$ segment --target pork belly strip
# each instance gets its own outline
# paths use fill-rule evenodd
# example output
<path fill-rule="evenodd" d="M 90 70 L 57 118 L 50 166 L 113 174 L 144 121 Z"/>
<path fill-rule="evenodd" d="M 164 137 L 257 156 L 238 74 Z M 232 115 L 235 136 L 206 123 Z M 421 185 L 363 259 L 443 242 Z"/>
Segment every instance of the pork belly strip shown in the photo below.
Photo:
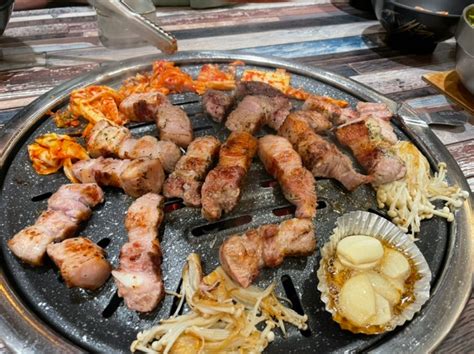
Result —
<path fill-rule="evenodd" d="M 220 248 L 219 255 L 222 267 L 230 277 L 242 287 L 247 288 L 258 277 L 261 268 L 268 267 L 277 267 L 282 264 L 286 257 L 307 256 L 311 255 L 314 251 L 316 247 L 316 243 L 314 227 L 311 221 L 307 219 L 299 219 L 296 218 L 287 220 L 278 225 L 272 224 L 262 226 L 256 229 L 249 230 L 241 236 L 237 235 L 232 236 L 224 241 Z"/>
<path fill-rule="evenodd" d="M 133 197 L 138 197 L 149 192 L 153 192 L 160 193 L 165 177 L 161 163 L 159 159 L 155 159 L 141 158 L 133 160 L 121 160 L 101 157 L 96 159 L 84 160 L 76 162 L 72 168 L 73 173 L 76 178 L 83 183 L 96 183 L 102 186 L 109 186 L 123 189 L 125 193 Z"/>
<path fill-rule="evenodd" d="M 139 138 L 133 138 L 129 130 L 125 127 L 113 125 L 106 120 L 100 120 L 93 128 L 87 138 L 86 142 L 88 151 L 91 157 L 113 157 L 123 159 L 136 159 L 141 158 L 160 159 L 164 169 L 170 173 L 174 170 L 175 165 L 181 156 L 181 151 L 177 145 L 169 141 L 159 141 L 154 137 L 150 136 L 146 136 Z"/>
<path fill-rule="evenodd" d="M 220 141 L 216 138 L 212 136 L 205 136 L 196 139 L 189 145 L 186 153 L 178 162 L 175 170 L 167 179 L 163 187 L 163 193 L 165 197 L 170 198 L 175 197 L 183 199 L 185 205 L 195 207 L 201 206 L 201 187 L 207 173 L 210 169 L 219 152 L 220 145 Z"/>
<path fill-rule="evenodd" d="M 406 168 L 403 162 L 390 150 L 391 142 L 384 140 L 378 120 L 370 118 L 343 125 L 337 128 L 335 133 L 337 138 L 340 143 L 349 147 L 357 160 L 367 171 L 373 178 L 372 184 L 376 185 L 385 184 L 402 178 L 406 172 Z"/>
<path fill-rule="evenodd" d="M 290 115 L 285 121 L 279 130 L 279 134 L 289 140 L 301 157 L 305 167 L 309 169 L 315 177 L 319 177 L 334 178 L 343 184 L 345 188 L 351 191 L 358 187 L 359 185 L 371 182 L 371 177 L 360 174 L 355 171 L 349 158 L 340 151 L 336 146 L 312 131 L 307 122 L 294 116 Z"/>
<path fill-rule="evenodd" d="M 90 290 L 95 290 L 102 286 L 109 277 L 112 269 L 110 264 L 105 257 L 105 251 L 98 245 L 86 238 L 82 237 L 73 238 L 67 239 L 59 243 L 52 243 L 47 246 L 47 253 L 59 269 L 62 277 L 68 287 L 78 287 Z"/>
<path fill-rule="evenodd" d="M 159 106 L 156 112 L 156 124 L 159 131 L 160 140 L 170 141 L 181 147 L 185 148 L 190 144 L 193 139 L 193 130 L 191 122 L 185 111 L 179 107 L 168 104 Z"/>
<path fill-rule="evenodd" d="M 270 97 L 284 96 L 284 93 L 278 89 L 266 83 L 257 81 L 240 81 L 237 86 L 234 92 L 234 98 L 238 101 L 242 99 L 246 96 L 253 95 L 258 95 Z"/>
<path fill-rule="evenodd" d="M 365 119 L 370 116 L 376 119 L 382 119 L 380 120 L 390 121 L 393 115 L 387 105 L 383 103 L 365 102 L 358 102 L 356 108 L 361 118 Z"/>
<path fill-rule="evenodd" d="M 228 213 L 236 206 L 240 198 L 242 186 L 246 175 L 250 167 L 251 162 L 257 151 L 257 139 L 245 132 L 233 132 L 222 146 L 220 150 L 218 165 L 212 170 L 207 175 L 201 191 L 202 213 L 203 217 L 210 221 L 217 220 L 221 217 L 223 212 Z"/>
<path fill-rule="evenodd" d="M 125 114 L 129 121 L 136 122 L 144 122 L 148 121 L 152 122 L 155 121 L 155 118 L 158 107 L 162 105 L 169 105 L 170 103 L 167 98 L 167 97 L 160 93 L 155 91 L 156 92 L 152 92 L 132 94 L 124 99 L 121 103 L 119 107 L 120 111 Z"/>
<path fill-rule="evenodd" d="M 15 255 L 23 261 L 34 266 L 39 266 L 43 264 L 45 254 L 47 247 L 50 243 L 60 241 L 66 238 L 73 236 L 77 230 L 81 222 L 85 221 L 91 217 L 91 209 L 103 201 L 103 192 L 97 184 L 68 184 L 60 187 L 48 200 L 48 209 L 41 214 L 34 225 L 25 228 L 16 234 L 8 242 L 8 246 Z"/>
<path fill-rule="evenodd" d="M 226 122 L 226 126 L 229 130 L 247 132 L 254 135 L 263 125 L 267 125 L 276 130 L 277 130 L 286 118 L 290 111 L 291 107 L 291 103 L 286 97 L 280 96 L 271 97 L 260 95 L 255 96 L 246 96 L 229 115 Z"/>
<path fill-rule="evenodd" d="M 310 171 L 303 167 L 301 158 L 293 148 L 291 143 L 286 139 L 282 137 L 274 135 L 267 135 L 259 139 L 258 152 L 260 159 L 268 173 L 278 180 L 286 199 L 296 206 L 296 211 L 295 216 L 299 218 L 313 218 L 316 214 L 316 207 L 317 199 L 315 185 L 315 180 Z"/>
<path fill-rule="evenodd" d="M 321 114 L 325 117 L 334 125 L 340 125 L 359 118 L 359 113 L 355 111 L 350 108 L 342 108 L 324 97 L 320 96 L 310 96 L 303 105 L 302 109 L 308 111 L 312 111 L 317 112 Z"/>
<path fill-rule="evenodd" d="M 111 271 L 118 289 L 118 296 L 123 297 L 128 308 L 140 312 L 150 312 L 157 306 L 164 296 L 164 287 L 161 268 L 162 260 L 162 255 L 159 241 L 157 237 L 159 228 L 164 218 L 163 208 L 164 204 L 164 198 L 157 194 L 149 193 L 137 199 L 128 210 L 125 222 L 125 226 L 128 233 L 129 241 L 123 245 L 120 254 L 120 264 L 118 269 Z"/>
<path fill-rule="evenodd" d="M 213 90 L 207 90 L 202 97 L 202 103 L 204 112 L 210 116 L 212 120 L 219 123 L 223 121 L 227 115 L 234 103 L 234 97 L 229 93 L 223 91 Z"/>
<path fill-rule="evenodd" d="M 306 121 L 313 131 L 319 134 L 324 134 L 330 130 L 333 126 L 332 124 L 326 116 L 319 112 L 306 110 L 298 110 L 300 111 L 295 111 L 289 114 L 305 121 Z"/>

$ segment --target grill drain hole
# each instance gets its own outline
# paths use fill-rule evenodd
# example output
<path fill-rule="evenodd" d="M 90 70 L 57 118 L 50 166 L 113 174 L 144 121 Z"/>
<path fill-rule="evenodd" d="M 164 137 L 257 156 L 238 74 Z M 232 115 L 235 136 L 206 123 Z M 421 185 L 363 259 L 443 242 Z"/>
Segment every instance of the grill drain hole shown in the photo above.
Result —
<path fill-rule="evenodd" d="M 278 183 L 276 180 L 267 180 L 260 182 L 260 186 L 264 188 L 272 188 L 279 184 Z"/>
<path fill-rule="evenodd" d="M 164 208 L 165 213 L 173 212 L 174 211 L 182 208 L 185 207 L 185 206 L 181 199 L 178 199 L 173 201 L 167 202 L 165 203 Z"/>
<path fill-rule="evenodd" d="M 327 202 L 324 200 L 318 200 L 317 203 L 317 207 L 315 208 L 319 209 L 323 209 L 327 207 Z"/>
<path fill-rule="evenodd" d="M 105 248 L 110 244 L 111 240 L 111 239 L 107 237 L 105 238 L 104 238 L 97 242 L 97 245 L 101 247 L 101 248 Z"/>
<path fill-rule="evenodd" d="M 293 205 L 287 205 L 289 206 L 280 207 L 272 210 L 272 213 L 276 216 L 280 216 L 278 217 L 289 215 L 294 213 L 296 209 L 297 208 Z"/>
<path fill-rule="evenodd" d="M 238 217 L 217 222 L 200 226 L 195 228 L 191 230 L 192 236 L 201 236 L 215 232 L 247 224 L 252 221 L 252 216 L 248 215 Z"/>
<path fill-rule="evenodd" d="M 200 127 L 198 127 L 194 128 L 193 131 L 196 132 L 197 132 L 213 128 L 212 126 L 208 125 Z"/>
<path fill-rule="evenodd" d="M 293 310 L 295 310 L 298 314 L 303 315 L 305 314 L 298 295 L 295 288 L 292 280 L 290 276 L 285 274 L 281 278 L 282 284 L 286 294 L 287 298 L 291 301 Z M 311 336 L 311 331 L 309 327 L 305 330 L 300 330 L 300 332 L 303 336 L 307 337 Z"/>
<path fill-rule="evenodd" d="M 175 296 L 174 297 L 170 310 L 169 316 L 172 317 L 175 312 L 181 299 L 179 297 Z M 176 293 L 180 294 L 181 290 L 182 282 L 182 277 L 179 282 L 178 286 L 176 290 Z M 184 306 L 183 305 L 177 315 L 181 315 L 183 311 Z"/>
<path fill-rule="evenodd" d="M 36 202 L 41 201 L 47 199 L 52 196 L 53 193 L 51 192 L 46 192 L 32 197 L 31 200 L 31 201 Z"/>
<path fill-rule="evenodd" d="M 118 296 L 118 291 L 116 291 L 109 302 L 109 303 L 103 311 L 101 315 L 105 318 L 110 318 L 115 312 L 121 304 L 123 299 Z"/>

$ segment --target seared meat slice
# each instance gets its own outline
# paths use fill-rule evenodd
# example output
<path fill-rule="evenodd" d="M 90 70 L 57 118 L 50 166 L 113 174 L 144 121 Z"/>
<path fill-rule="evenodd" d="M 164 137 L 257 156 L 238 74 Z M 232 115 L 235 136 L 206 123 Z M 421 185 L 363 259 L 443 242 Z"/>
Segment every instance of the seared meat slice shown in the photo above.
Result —
<path fill-rule="evenodd" d="M 259 95 L 264 96 L 271 97 L 284 96 L 284 93 L 270 85 L 263 82 L 253 81 L 242 81 L 238 83 L 238 84 L 234 92 L 234 96 L 236 100 L 240 100 L 247 96 Z"/>
<path fill-rule="evenodd" d="M 125 221 L 125 226 L 128 232 L 129 242 L 123 245 L 120 254 L 120 264 L 117 270 L 111 271 L 118 288 L 118 295 L 123 297 L 128 308 L 140 312 L 150 312 L 155 308 L 164 296 L 164 287 L 161 270 L 162 256 L 160 245 L 157 237 L 159 228 L 164 218 L 163 206 L 165 201 L 162 196 L 152 193 L 148 193 L 135 201 L 129 208 Z"/>
<path fill-rule="evenodd" d="M 47 245 L 47 251 L 48 255 L 54 262 L 60 270 L 61 275 L 65 281 L 68 287 L 78 287 L 90 290 L 94 290 L 102 286 L 109 277 L 112 269 L 111 265 L 105 258 L 105 253 L 103 249 L 88 239 L 83 237 L 78 237 L 65 240 L 59 243 L 54 243 Z"/>
<path fill-rule="evenodd" d="M 193 131 L 191 123 L 185 111 L 179 107 L 169 104 L 159 106 L 156 112 L 156 124 L 159 130 L 160 140 L 170 141 L 181 147 L 187 147 L 193 139 Z"/>
<path fill-rule="evenodd" d="M 237 204 L 241 194 L 241 189 L 245 177 L 250 167 L 252 159 L 255 155 L 257 148 L 257 140 L 250 134 L 243 132 L 233 132 L 221 148 L 217 167 L 209 172 L 202 187 L 201 195 L 202 197 L 202 213 L 203 217 L 210 221 L 217 220 L 221 217 L 223 211 L 227 213 L 231 211 Z"/>
<path fill-rule="evenodd" d="M 321 113 L 315 111 L 304 110 L 296 111 L 289 114 L 303 120 L 305 120 L 308 124 L 316 133 L 320 134 L 324 134 L 332 128 L 332 124 L 326 116 Z"/>
<path fill-rule="evenodd" d="M 182 198 L 186 206 L 200 207 L 201 203 L 201 187 L 207 173 L 211 167 L 213 162 L 218 154 L 220 146 L 220 141 L 216 138 L 209 135 L 204 137 L 196 138 L 188 147 L 186 155 L 181 158 L 177 164 L 174 172 L 167 179 L 163 187 L 163 193 L 167 198 L 175 197 Z"/>
<path fill-rule="evenodd" d="M 256 229 L 250 230 L 241 236 L 235 235 L 225 240 L 221 246 L 219 254 L 222 267 L 230 277 L 242 287 L 247 288 L 258 276 L 261 268 L 266 267 L 276 267 L 282 264 L 286 257 L 299 256 L 308 256 L 312 254 L 316 247 L 316 243 L 314 227 L 311 221 L 307 219 L 295 219 L 283 221 L 280 225 L 264 225 Z"/>
<path fill-rule="evenodd" d="M 316 206 L 317 200 L 315 186 L 315 181 L 310 171 L 303 167 L 301 159 L 288 140 L 282 137 L 273 135 L 267 135 L 259 139 L 258 154 L 268 173 L 278 180 L 286 199 L 297 207 L 295 216 L 299 218 L 313 218 L 316 214 Z"/>
<path fill-rule="evenodd" d="M 349 158 L 345 155 L 334 145 L 312 131 L 307 122 L 296 117 L 290 115 L 285 121 L 279 130 L 279 134 L 289 140 L 292 144 L 294 148 L 300 155 L 306 168 L 310 170 L 315 177 L 323 177 L 334 178 L 343 184 L 345 188 L 351 191 L 362 184 L 371 182 L 371 177 L 362 175 L 355 171 Z"/>
<path fill-rule="evenodd" d="M 101 120 L 95 124 L 86 139 L 87 149 L 91 157 L 116 157 L 121 146 L 126 140 L 131 139 L 131 133 L 127 128 L 111 124 L 108 120 Z"/>
<path fill-rule="evenodd" d="M 8 241 L 8 245 L 14 254 L 25 262 L 31 265 L 36 266 L 42 265 L 47 246 L 52 242 L 59 241 L 72 236 L 77 230 L 81 222 L 87 220 L 91 214 L 91 209 L 103 201 L 103 191 L 95 184 L 68 184 L 60 187 L 58 191 L 51 196 L 48 202 L 48 209 L 41 214 L 34 225 L 27 227 L 16 234 L 12 239 Z"/>
<path fill-rule="evenodd" d="M 365 119 L 370 116 L 374 118 L 383 120 L 390 121 L 393 115 L 389 109 L 386 104 L 382 103 L 364 102 L 357 102 L 357 110 L 359 113 L 361 118 Z"/>
<path fill-rule="evenodd" d="M 94 126 L 86 140 L 88 152 L 93 157 L 117 157 L 123 159 L 135 159 L 142 158 L 159 159 L 167 172 L 172 172 L 177 162 L 181 156 L 181 151 L 177 145 L 169 141 L 158 141 L 155 137 L 149 136 L 145 136 L 137 139 L 131 137 L 130 131 L 124 127 L 113 125 L 109 122 L 105 120 L 101 120 Z"/>
<path fill-rule="evenodd" d="M 337 105 L 332 103 L 323 97 L 321 96 L 310 96 L 303 105 L 302 109 L 305 110 L 316 111 L 321 113 L 327 117 L 335 126 L 341 124 L 340 117 L 342 112 L 342 108 Z"/>
<path fill-rule="evenodd" d="M 214 121 L 219 123 L 223 121 L 231 108 L 234 102 L 234 97 L 230 94 L 226 92 L 222 91 L 214 90 L 207 90 L 204 94 L 202 98 L 202 102 L 204 110 Z"/>
<path fill-rule="evenodd" d="M 162 166 L 159 159 L 153 159 L 143 158 L 132 160 L 120 160 L 109 158 L 105 159 L 101 157 L 96 159 L 84 160 L 76 162 L 73 166 L 72 170 L 75 177 L 83 183 L 96 183 L 100 185 L 121 188 L 129 195 L 133 197 L 138 197 L 149 192 L 160 192 L 165 178 Z"/>
<path fill-rule="evenodd" d="M 235 110 L 231 112 L 227 119 L 226 126 L 230 131 L 241 131 L 252 134 L 256 133 L 264 123 L 268 125 L 276 131 L 286 118 L 289 113 L 291 108 L 291 104 L 289 100 L 283 96 L 269 97 L 260 95 L 258 96 L 247 96 L 240 102 Z"/>
<path fill-rule="evenodd" d="M 167 98 L 162 94 L 158 92 L 150 92 L 144 93 L 132 94 L 124 99 L 120 104 L 119 109 L 130 121 L 135 122 L 141 122 L 148 121 L 153 122 L 158 108 L 162 105 L 168 105 L 170 104 Z"/>
<path fill-rule="evenodd" d="M 390 146 L 393 142 L 384 140 L 379 123 L 382 121 L 371 118 L 365 120 L 361 120 L 340 126 L 336 130 L 336 137 L 340 143 L 349 147 L 358 161 L 367 171 L 373 178 L 372 184 L 377 185 L 391 182 L 402 178 L 406 172 L 406 168 L 403 162 L 391 151 Z"/>
<path fill-rule="evenodd" d="M 136 159 L 141 158 L 158 159 L 160 160 L 164 170 L 169 173 L 173 172 L 178 161 L 182 156 L 180 148 L 174 143 L 170 141 L 160 141 L 152 136 L 144 136 L 137 139 L 126 139 L 118 151 L 118 157 L 122 159 Z"/>

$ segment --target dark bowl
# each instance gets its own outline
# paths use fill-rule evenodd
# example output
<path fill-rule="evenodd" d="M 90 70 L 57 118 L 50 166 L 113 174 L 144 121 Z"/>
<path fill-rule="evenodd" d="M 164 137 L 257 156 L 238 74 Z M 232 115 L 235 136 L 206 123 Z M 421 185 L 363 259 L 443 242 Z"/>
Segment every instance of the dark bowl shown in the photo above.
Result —
<path fill-rule="evenodd" d="M 4 1 L 0 0 L 0 35 L 2 35 L 7 25 L 10 18 L 13 7 L 14 0 L 8 0 Z"/>
<path fill-rule="evenodd" d="M 450 38 L 454 35 L 458 22 L 465 7 L 471 4 L 473 0 L 372 0 L 376 16 L 387 32 L 387 41 L 390 46 L 414 52 L 432 52 L 438 43 Z"/>

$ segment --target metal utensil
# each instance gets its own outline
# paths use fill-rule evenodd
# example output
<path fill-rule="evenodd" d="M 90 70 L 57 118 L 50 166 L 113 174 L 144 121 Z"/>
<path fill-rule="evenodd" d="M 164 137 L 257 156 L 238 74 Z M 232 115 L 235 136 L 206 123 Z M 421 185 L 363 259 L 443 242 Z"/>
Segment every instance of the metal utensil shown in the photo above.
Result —
<path fill-rule="evenodd" d="M 99 30 L 99 35 L 102 42 L 105 46 L 112 47 L 126 47 L 135 46 L 144 40 L 155 46 L 165 53 L 170 54 L 176 52 L 178 48 L 176 38 L 171 34 L 162 29 L 158 24 L 154 22 L 153 17 L 148 15 L 155 13 L 155 8 L 151 0 L 89 0 L 92 5 L 96 8 L 98 16 Z"/>

